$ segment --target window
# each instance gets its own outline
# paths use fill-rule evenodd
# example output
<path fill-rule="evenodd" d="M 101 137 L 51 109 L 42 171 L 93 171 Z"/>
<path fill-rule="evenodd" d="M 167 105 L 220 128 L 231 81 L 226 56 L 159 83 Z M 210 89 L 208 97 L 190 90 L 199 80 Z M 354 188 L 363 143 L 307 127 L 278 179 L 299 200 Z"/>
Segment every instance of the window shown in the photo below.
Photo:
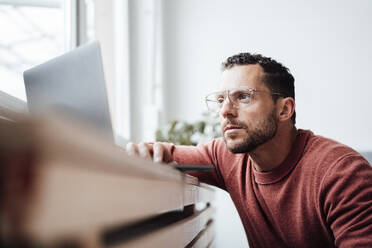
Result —
<path fill-rule="evenodd" d="M 110 104 L 113 121 L 117 133 L 128 138 L 130 133 L 130 103 L 129 70 L 129 6 L 129 0 L 116 0 L 112 1 L 102 0 L 0 0 L 0 117 L 2 108 L 19 112 L 27 108 L 25 91 L 23 79 L 23 72 L 32 67 L 64 53 L 78 46 L 94 39 L 100 40 L 104 65 L 106 65 L 105 73 Z"/>
<path fill-rule="evenodd" d="M 0 0 L 0 73 L 1 77 L 0 90 L 6 93 L 22 100 L 26 100 L 26 96 L 23 81 L 23 71 L 63 53 L 78 45 L 94 38 L 94 4 L 92 0 Z"/>

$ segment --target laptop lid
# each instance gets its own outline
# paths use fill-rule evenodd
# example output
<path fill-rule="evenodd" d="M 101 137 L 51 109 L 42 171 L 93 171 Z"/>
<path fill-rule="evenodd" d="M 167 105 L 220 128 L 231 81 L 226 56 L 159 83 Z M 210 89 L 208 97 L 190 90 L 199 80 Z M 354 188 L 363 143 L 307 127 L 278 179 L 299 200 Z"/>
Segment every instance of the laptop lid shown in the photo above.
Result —
<path fill-rule="evenodd" d="M 28 70 L 24 72 L 24 80 L 28 106 L 30 113 L 43 113 L 52 111 L 54 112 L 58 111 L 67 114 L 84 121 L 103 131 L 114 143 L 114 138 L 107 95 L 100 49 L 100 44 L 97 41 L 81 46 L 67 53 Z"/>

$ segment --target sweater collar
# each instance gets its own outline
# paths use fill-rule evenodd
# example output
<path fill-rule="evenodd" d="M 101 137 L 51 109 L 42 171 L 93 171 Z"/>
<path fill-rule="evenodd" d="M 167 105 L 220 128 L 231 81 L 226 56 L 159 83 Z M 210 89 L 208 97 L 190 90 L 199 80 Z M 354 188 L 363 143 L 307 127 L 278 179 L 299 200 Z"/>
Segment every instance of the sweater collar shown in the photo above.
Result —
<path fill-rule="evenodd" d="M 279 181 L 291 172 L 298 162 L 302 156 L 304 150 L 309 137 L 312 133 L 312 131 L 299 129 L 297 135 L 290 152 L 284 161 L 277 167 L 273 170 L 268 172 L 260 172 L 256 171 L 252 163 L 252 161 L 249 157 L 249 165 L 254 174 L 255 182 L 259 184 L 271 184 L 275 183 Z"/>

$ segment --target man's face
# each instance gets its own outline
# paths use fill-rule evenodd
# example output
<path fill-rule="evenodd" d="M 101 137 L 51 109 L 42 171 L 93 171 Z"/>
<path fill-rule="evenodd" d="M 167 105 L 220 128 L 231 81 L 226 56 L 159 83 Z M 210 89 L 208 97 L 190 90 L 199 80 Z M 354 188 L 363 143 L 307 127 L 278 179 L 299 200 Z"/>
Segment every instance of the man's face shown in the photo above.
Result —
<path fill-rule="evenodd" d="M 245 106 L 234 107 L 227 98 L 223 104 L 220 113 L 222 119 L 221 124 L 222 134 L 229 151 L 233 153 L 246 153 L 252 151 L 262 144 L 266 143 L 274 137 L 277 131 L 277 122 L 275 105 L 269 90 L 262 81 L 262 77 L 264 73 L 261 65 L 236 65 L 231 68 L 226 70 L 222 74 L 221 90 L 228 90 L 241 87 L 246 87 L 264 91 L 255 93 L 250 104 Z"/>

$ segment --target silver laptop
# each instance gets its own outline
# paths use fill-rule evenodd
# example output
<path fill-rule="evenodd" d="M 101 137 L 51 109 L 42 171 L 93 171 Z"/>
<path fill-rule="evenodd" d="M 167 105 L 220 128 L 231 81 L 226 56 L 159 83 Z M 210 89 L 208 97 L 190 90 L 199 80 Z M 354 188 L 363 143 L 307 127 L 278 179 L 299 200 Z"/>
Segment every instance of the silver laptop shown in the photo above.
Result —
<path fill-rule="evenodd" d="M 68 114 L 80 119 L 102 130 L 114 143 L 114 138 L 105 83 L 103 68 L 99 43 L 96 41 L 80 47 L 74 50 L 40 65 L 34 67 L 24 72 L 24 80 L 28 106 L 30 113 L 42 113 L 50 111 Z"/>

